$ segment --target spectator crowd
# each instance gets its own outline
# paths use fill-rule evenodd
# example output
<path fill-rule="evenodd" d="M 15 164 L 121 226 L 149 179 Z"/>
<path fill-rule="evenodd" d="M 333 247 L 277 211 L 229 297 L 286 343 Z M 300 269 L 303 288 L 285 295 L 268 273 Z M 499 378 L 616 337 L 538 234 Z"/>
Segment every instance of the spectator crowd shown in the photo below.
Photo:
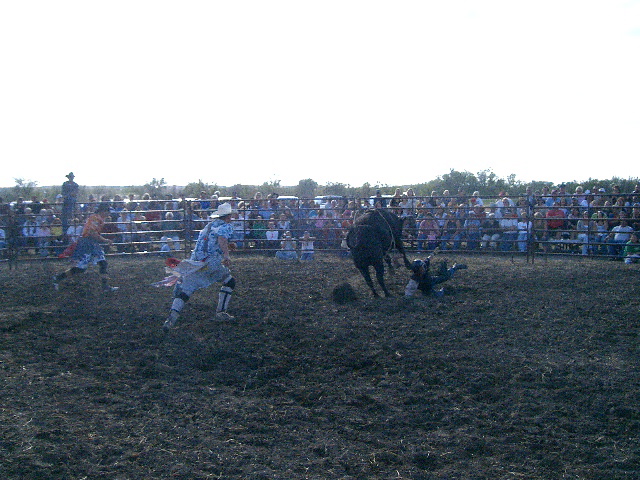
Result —
<path fill-rule="evenodd" d="M 59 195 L 52 201 L 33 197 L 28 201 L 22 198 L 9 204 L 0 199 L 0 246 L 4 258 L 12 255 L 57 256 L 78 239 L 84 220 L 101 204 L 108 204 L 110 216 L 103 233 L 114 241 L 113 250 L 122 253 L 152 252 L 168 253 L 187 248 L 207 222 L 210 214 L 223 202 L 229 202 L 234 209 L 232 223 L 235 243 L 239 249 L 272 251 L 274 256 L 283 259 L 311 259 L 316 248 L 349 255 L 344 238 L 355 217 L 368 209 L 388 209 L 405 219 L 403 237 L 407 245 L 422 253 L 434 250 L 520 252 L 569 252 L 585 255 L 605 255 L 635 263 L 640 255 L 637 236 L 640 229 L 640 185 L 630 193 L 622 193 L 618 186 L 585 188 L 579 186 L 569 193 L 564 184 L 535 191 L 529 188 L 516 197 L 502 191 L 496 198 L 486 199 L 479 191 L 433 192 L 428 196 L 417 196 L 412 189 L 384 195 L 381 190 L 369 198 L 319 197 L 304 199 L 257 192 L 250 198 L 222 197 L 219 192 L 210 193 L 203 191 L 197 199 L 150 194 L 106 197 L 89 195 L 85 201 L 79 201 L 73 173 L 69 173 Z"/>

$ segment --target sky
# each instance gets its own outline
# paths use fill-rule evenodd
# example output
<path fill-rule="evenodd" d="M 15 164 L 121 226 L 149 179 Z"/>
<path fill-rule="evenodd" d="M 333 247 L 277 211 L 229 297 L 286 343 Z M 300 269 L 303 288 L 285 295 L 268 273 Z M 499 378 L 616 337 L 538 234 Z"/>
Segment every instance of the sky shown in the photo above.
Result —
<path fill-rule="evenodd" d="M 640 177 L 640 0 L 574 0 L 266 1 L 52 1 L 0 2 L 0 187 L 14 186 L 16 177 L 44 186 L 61 184 L 71 170 L 82 185 L 140 185 L 161 177 L 171 186 L 200 181 L 221 186 L 252 185 L 275 181 L 286 187 L 310 178 L 319 183 L 406 185 L 428 182 L 452 170 L 475 173 L 490 170 L 503 179 L 513 174 L 521 181 L 544 180 L 554 182 Z"/>

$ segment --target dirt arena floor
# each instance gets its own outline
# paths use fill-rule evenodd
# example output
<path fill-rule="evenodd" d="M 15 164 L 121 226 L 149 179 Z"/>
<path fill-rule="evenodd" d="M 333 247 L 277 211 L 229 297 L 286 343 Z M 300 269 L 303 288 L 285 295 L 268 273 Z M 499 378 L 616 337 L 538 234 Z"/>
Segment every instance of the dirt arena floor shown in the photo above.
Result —
<path fill-rule="evenodd" d="M 402 298 L 407 270 L 387 276 L 394 298 L 374 300 L 350 260 L 326 255 L 304 264 L 237 255 L 232 268 L 238 282 L 230 311 L 237 319 L 231 323 L 212 320 L 218 289 L 199 291 L 191 299 L 178 326 L 165 335 L 161 328 L 171 302 L 171 289 L 149 286 L 164 276 L 163 258 L 114 258 L 109 261 L 116 292 L 103 294 L 95 268 L 57 293 L 50 284 L 51 275 L 65 268 L 64 261 L 21 265 L 16 271 L 0 264 L 0 477 L 9 479 L 86 478 L 141 479 L 162 478 L 319 479 L 640 479 L 640 299 L 640 265 L 576 258 L 537 259 L 532 266 L 521 259 L 441 255 L 442 259 L 465 262 L 470 267 L 448 282 L 444 298 Z M 346 280 L 359 294 L 356 303 L 337 306 L 330 297 L 333 288 Z"/>

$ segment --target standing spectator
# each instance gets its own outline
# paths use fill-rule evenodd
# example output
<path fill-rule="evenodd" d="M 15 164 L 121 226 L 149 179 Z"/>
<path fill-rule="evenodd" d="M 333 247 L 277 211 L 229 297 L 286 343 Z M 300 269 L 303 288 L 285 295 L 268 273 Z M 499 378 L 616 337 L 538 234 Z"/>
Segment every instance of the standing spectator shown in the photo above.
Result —
<path fill-rule="evenodd" d="M 75 213 L 76 203 L 79 191 L 79 185 L 74 180 L 75 177 L 73 172 L 66 175 L 67 180 L 62 184 L 61 193 L 63 198 L 62 217 L 62 226 L 63 232 L 66 232 Z"/>
<path fill-rule="evenodd" d="M 114 241 L 101 236 L 106 220 L 111 217 L 108 204 L 100 204 L 97 209 L 96 213 L 89 216 L 84 226 L 83 231 L 76 247 L 70 259 L 75 262 L 75 266 L 53 277 L 53 286 L 58 291 L 60 282 L 64 279 L 74 275 L 84 273 L 91 263 L 99 265 L 102 289 L 106 291 L 115 291 L 118 287 L 109 286 L 107 272 L 107 263 L 104 251 L 101 244 L 105 243 L 111 245 Z"/>

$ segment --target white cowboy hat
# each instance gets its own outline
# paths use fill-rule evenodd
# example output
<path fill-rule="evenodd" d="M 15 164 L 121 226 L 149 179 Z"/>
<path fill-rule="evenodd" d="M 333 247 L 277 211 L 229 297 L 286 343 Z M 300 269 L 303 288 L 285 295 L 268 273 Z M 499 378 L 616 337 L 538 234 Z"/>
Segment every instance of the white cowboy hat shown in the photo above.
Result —
<path fill-rule="evenodd" d="M 210 214 L 210 218 L 217 218 L 235 213 L 235 211 L 231 206 L 229 203 L 224 203 L 219 205 L 217 211 L 214 212 Z"/>

